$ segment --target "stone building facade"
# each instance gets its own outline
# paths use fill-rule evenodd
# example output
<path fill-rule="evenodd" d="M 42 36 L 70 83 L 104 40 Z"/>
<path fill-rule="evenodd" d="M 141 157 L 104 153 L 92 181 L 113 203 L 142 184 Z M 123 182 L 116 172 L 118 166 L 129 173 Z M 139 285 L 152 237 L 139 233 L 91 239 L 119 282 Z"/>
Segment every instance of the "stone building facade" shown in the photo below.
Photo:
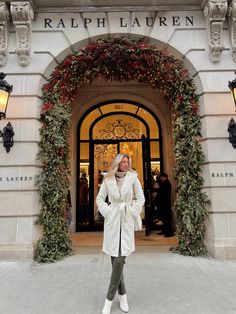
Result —
<path fill-rule="evenodd" d="M 40 210 L 38 191 L 35 182 L 35 176 L 40 170 L 40 162 L 37 158 L 40 122 L 41 90 L 55 67 L 69 54 L 84 47 L 92 40 L 108 37 L 144 38 L 160 48 L 167 49 L 169 53 L 182 60 L 193 78 L 200 98 L 202 129 L 202 137 L 201 142 L 205 156 L 205 161 L 202 166 L 204 181 L 204 189 L 211 201 L 207 226 L 206 243 L 210 255 L 219 259 L 236 259 L 236 152 L 228 140 L 228 124 L 235 111 L 232 97 L 228 88 L 228 81 L 233 79 L 236 59 L 236 1 L 218 0 L 159 1 L 143 0 L 129 1 L 71 1 L 38 0 L 24 1 L 7 1 L 0 2 L 0 71 L 7 74 L 6 80 L 14 86 L 8 106 L 7 118 L 14 126 L 14 146 L 8 154 L 1 147 L 0 162 L 0 259 L 32 259 L 35 243 L 42 231 L 33 224 Z M 77 149 L 77 126 L 82 116 L 93 107 L 113 99 L 118 99 L 128 103 L 141 103 L 158 117 L 162 130 L 163 169 L 173 178 L 173 163 L 170 107 L 162 105 L 166 102 L 162 95 L 148 86 L 135 82 L 123 83 L 98 80 L 91 85 L 81 88 L 80 93 L 73 105 L 73 115 L 71 133 L 71 160 L 72 174 L 71 178 L 72 218 L 71 231 L 76 231 L 77 173 L 78 160 Z M 1 119 L 1 130 L 5 121 Z"/>

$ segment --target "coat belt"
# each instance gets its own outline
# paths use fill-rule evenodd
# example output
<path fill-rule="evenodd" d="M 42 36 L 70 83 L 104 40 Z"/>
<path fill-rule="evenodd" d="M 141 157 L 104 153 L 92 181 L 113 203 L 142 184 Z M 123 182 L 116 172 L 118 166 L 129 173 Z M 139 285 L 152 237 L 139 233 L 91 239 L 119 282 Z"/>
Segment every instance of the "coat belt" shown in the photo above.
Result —
<path fill-rule="evenodd" d="M 125 213 L 125 221 L 127 221 L 127 207 L 128 209 L 131 205 L 131 203 L 123 202 L 117 204 L 119 204 L 119 210 L 120 212 L 124 211 Z"/>
<path fill-rule="evenodd" d="M 131 205 L 131 203 L 123 202 L 119 203 L 118 202 L 119 207 L 119 211 L 122 211 L 126 209 L 126 207 L 132 206 Z"/>

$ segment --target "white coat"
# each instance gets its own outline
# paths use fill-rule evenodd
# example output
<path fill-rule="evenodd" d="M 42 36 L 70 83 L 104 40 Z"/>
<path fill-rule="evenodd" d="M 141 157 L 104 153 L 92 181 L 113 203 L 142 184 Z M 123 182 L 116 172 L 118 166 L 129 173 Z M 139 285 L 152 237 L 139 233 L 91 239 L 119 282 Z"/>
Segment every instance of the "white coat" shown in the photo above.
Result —
<path fill-rule="evenodd" d="M 136 172 L 128 171 L 124 178 L 124 179 L 120 193 L 117 185 L 115 176 L 105 178 L 102 184 L 96 199 L 98 209 L 104 218 L 103 252 L 111 256 L 117 257 L 119 253 L 119 242 L 121 236 L 121 256 L 128 256 L 135 250 L 134 231 L 134 220 L 141 213 L 144 202 L 145 201 L 141 185 Z M 105 202 L 107 195 L 109 199 L 109 205 Z"/>

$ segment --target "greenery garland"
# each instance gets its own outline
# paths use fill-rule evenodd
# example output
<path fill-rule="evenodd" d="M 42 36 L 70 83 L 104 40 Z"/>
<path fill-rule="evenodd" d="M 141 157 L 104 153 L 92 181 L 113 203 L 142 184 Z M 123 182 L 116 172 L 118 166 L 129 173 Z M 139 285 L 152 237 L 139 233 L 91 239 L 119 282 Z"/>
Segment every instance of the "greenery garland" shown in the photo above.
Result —
<path fill-rule="evenodd" d="M 195 256 L 206 252 L 204 241 L 207 214 L 206 205 L 208 201 L 206 195 L 202 192 L 203 180 L 200 174 L 200 166 L 204 158 L 199 142 L 200 126 L 200 118 L 198 114 L 198 98 L 195 91 L 195 85 L 181 61 L 168 54 L 166 50 L 161 50 L 143 41 L 136 41 L 123 38 L 103 39 L 90 43 L 83 49 L 66 57 L 59 66 L 55 68 L 48 83 L 43 86 L 43 104 L 41 110 L 41 120 L 43 124 L 40 133 L 41 137 L 39 157 L 43 167 L 37 181 L 39 186 L 40 199 L 42 207 L 37 223 L 43 227 L 43 236 L 38 242 L 36 250 L 36 260 L 40 262 L 52 262 L 60 259 L 72 253 L 72 244 L 65 216 L 67 194 L 69 185 L 68 178 L 70 172 L 68 139 L 71 120 L 71 105 L 74 100 L 77 89 L 86 84 L 91 84 L 95 78 L 102 77 L 107 80 L 124 81 L 136 80 L 148 84 L 165 95 L 172 109 L 172 123 L 174 138 L 174 152 L 176 163 L 177 194 L 175 208 L 177 215 L 177 235 L 180 243 L 173 249 L 181 254 Z"/>

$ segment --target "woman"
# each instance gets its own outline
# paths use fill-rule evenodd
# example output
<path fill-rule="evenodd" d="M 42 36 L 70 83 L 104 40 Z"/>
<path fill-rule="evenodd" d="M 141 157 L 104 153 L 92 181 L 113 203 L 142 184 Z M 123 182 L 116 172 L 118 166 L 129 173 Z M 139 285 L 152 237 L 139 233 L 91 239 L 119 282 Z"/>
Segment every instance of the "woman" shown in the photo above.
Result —
<path fill-rule="evenodd" d="M 102 314 L 110 314 L 111 307 L 117 290 L 118 290 L 120 305 L 120 309 L 127 313 L 129 309 L 123 275 L 123 269 L 125 262 L 126 256 L 130 255 L 135 249 L 134 236 L 134 222 L 140 214 L 145 200 L 140 182 L 135 171 L 131 167 L 131 161 L 128 155 L 122 154 L 117 154 L 113 161 L 110 170 L 107 174 L 102 184 L 96 199 L 97 203 L 98 209 L 104 218 L 104 227 L 103 250 L 105 253 L 111 256 L 112 268 L 112 272 L 109 286 Z M 108 195 L 109 202 L 107 205 L 106 199 Z"/>

